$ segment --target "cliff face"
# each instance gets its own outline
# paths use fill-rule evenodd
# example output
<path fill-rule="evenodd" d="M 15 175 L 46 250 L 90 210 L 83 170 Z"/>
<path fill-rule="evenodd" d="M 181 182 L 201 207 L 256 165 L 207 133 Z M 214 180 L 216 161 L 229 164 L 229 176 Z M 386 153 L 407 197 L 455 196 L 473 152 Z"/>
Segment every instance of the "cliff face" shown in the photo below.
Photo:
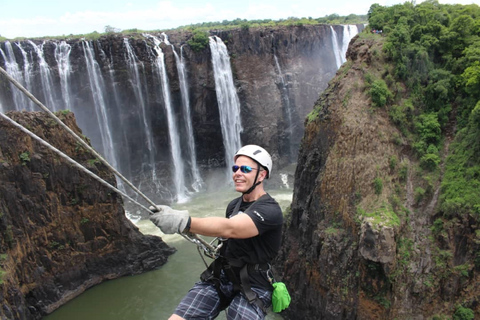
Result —
<path fill-rule="evenodd" d="M 60 157 L 2 119 L 0 123 L 0 297 L 2 304 L 0 319 L 38 319 L 81 293 L 88 288 L 105 280 L 139 273 L 162 266 L 174 251 L 157 237 L 143 235 L 125 216 L 121 197 L 69 164 Z M 81 147 L 47 115 L 39 112 L 27 113 L 8 112 L 9 116 L 110 183 L 115 185 L 115 178 L 106 168 Z M 81 135 L 72 113 L 59 114 L 62 120 L 77 133 Z"/>
<path fill-rule="evenodd" d="M 189 32 L 173 31 L 168 33 L 168 42 L 163 34 L 155 34 L 164 57 L 168 87 L 165 91 L 158 73 L 159 61 L 152 36 L 140 35 L 125 36 L 113 34 L 94 41 L 77 40 L 55 41 L 23 41 L 16 43 L 1 43 L 0 65 L 7 65 L 7 56 L 14 60 L 9 62 L 25 86 L 52 110 L 68 109 L 74 112 L 79 125 L 99 152 L 113 149 L 119 170 L 137 185 L 143 184 L 154 167 L 157 171 L 163 186 L 159 188 L 164 201 L 168 201 L 172 191 L 167 189 L 173 185 L 171 144 L 165 94 L 170 96 L 172 112 L 178 131 L 182 159 L 189 159 L 190 152 L 187 147 L 187 116 L 182 100 L 181 84 L 175 54 L 183 61 L 187 74 L 191 118 L 198 166 L 206 170 L 225 166 L 225 153 L 212 64 L 212 55 L 209 45 L 195 52 L 187 43 L 192 36 Z M 272 154 L 279 168 L 296 161 L 296 156 L 303 131 L 303 120 L 337 69 L 335 56 L 341 49 L 333 47 L 334 40 L 340 44 L 345 37 L 344 26 L 314 25 L 209 32 L 222 39 L 228 48 L 235 84 L 241 107 L 240 114 L 243 130 L 241 136 L 243 144 L 254 143 L 265 146 Z M 0 110 L 36 110 L 19 96 L 18 90 L 5 81 L 0 81 Z M 108 140 L 102 130 L 109 130 L 113 148 L 106 147 Z M 192 184 L 190 173 L 184 172 L 188 189 Z M 364 25 L 357 25 L 354 30 L 362 30 Z M 27 84 L 26 74 L 32 80 Z"/>
<path fill-rule="evenodd" d="M 479 249 L 478 226 L 469 216 L 461 213 L 444 222 L 442 232 L 433 232 L 438 213 L 436 209 L 442 176 L 431 183 L 432 192 L 422 198 L 417 197 L 414 190 L 422 185 L 418 172 L 418 161 L 406 143 L 405 138 L 390 120 L 386 108 L 373 108 L 366 88 L 367 78 L 374 76 L 382 78 L 389 63 L 382 59 L 382 37 L 358 37 L 351 41 L 347 56 L 349 60 L 339 71 L 315 105 L 314 110 L 307 118 L 295 176 L 294 195 L 284 234 L 284 243 L 276 267 L 292 295 L 292 305 L 285 312 L 286 319 L 428 319 L 436 315 L 451 316 L 459 306 L 470 308 L 480 316 L 480 294 L 477 255 Z M 450 138 L 447 134 L 443 156 L 447 157 Z"/>

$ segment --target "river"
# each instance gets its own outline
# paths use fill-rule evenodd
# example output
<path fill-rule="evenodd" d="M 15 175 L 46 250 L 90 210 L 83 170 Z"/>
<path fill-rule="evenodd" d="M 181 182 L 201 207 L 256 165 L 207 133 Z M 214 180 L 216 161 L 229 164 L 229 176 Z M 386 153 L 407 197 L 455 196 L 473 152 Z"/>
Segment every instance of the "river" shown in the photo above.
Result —
<path fill-rule="evenodd" d="M 206 268 L 198 252 L 196 246 L 178 235 L 165 235 L 148 220 L 141 220 L 136 223 L 142 233 L 161 236 L 165 242 L 177 249 L 164 266 L 156 270 L 133 276 L 129 276 L 107 281 L 89 289 L 51 314 L 42 319 L 46 320 L 141 320 L 168 319 L 176 306 L 184 295 L 199 278 L 200 273 Z M 172 205 L 173 209 L 187 209 L 192 216 L 224 216 L 226 207 L 229 201 L 239 195 L 233 191 L 218 191 L 218 192 L 198 194 L 187 203 Z M 284 211 L 291 203 L 292 189 L 267 190 L 267 191 L 277 200 Z M 273 320 L 284 319 L 279 315 L 270 311 L 266 319 Z M 217 319 L 226 319 L 224 311 Z M 208 264 L 212 260 L 206 258 Z"/>

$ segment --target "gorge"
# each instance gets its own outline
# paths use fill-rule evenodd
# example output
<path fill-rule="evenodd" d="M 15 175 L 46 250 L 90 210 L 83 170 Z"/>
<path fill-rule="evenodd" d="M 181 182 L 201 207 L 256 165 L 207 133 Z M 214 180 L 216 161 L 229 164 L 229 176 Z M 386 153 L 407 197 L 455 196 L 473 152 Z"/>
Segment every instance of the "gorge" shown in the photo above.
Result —
<path fill-rule="evenodd" d="M 85 136 L 108 157 L 107 146 L 122 172 L 158 201 L 179 204 L 197 189 L 223 187 L 223 172 L 231 145 L 251 143 L 262 144 L 273 153 L 276 172 L 268 187 L 282 185 L 286 169 L 295 165 L 293 200 L 285 212 L 282 249 L 273 266 L 278 280 L 285 282 L 293 298 L 290 307 L 282 313 L 283 319 L 474 319 L 480 317 L 480 92 L 479 88 L 480 8 L 475 5 L 442 5 L 433 0 L 417 5 L 413 2 L 387 7 L 374 4 L 369 12 L 369 26 L 357 25 L 358 35 L 352 38 L 345 57 L 338 54 L 353 26 L 311 25 L 210 30 L 206 43 L 191 42 L 195 36 L 185 31 L 124 37 L 113 33 L 94 41 L 45 41 L 41 55 L 42 40 L 1 43 L 0 63 L 47 103 L 69 104 Z M 61 299 L 103 279 L 159 268 L 172 251 L 157 238 L 142 237 L 122 214 L 121 199 L 69 172 L 61 162 L 2 123 L 0 156 L 1 174 L 0 210 L 2 293 L 8 300 L 8 312 L 24 318 L 39 318 L 65 301 Z M 64 137 L 53 124 L 37 113 L 17 111 L 30 108 L 3 78 L 0 83 L 1 109 L 9 115 L 44 136 Z M 69 140 L 58 143 L 111 182 L 112 175 Z M 85 256 L 97 258 L 74 269 L 65 261 L 66 252 L 81 262 Z M 145 254 L 155 247 L 163 248 L 153 261 L 145 260 Z M 60 111 L 62 119 L 75 128 L 72 112 Z M 127 255 L 126 262 L 110 273 L 112 265 Z M 63 63 L 59 53 L 70 50 L 69 63 Z M 34 64 L 36 82 L 28 77 Z M 117 217 L 98 215 L 94 212 L 107 212 Z M 228 99 L 228 112 L 220 108 Z M 59 70 L 70 70 L 61 78 Z M 120 222 L 109 227 L 111 219 Z M 63 224 L 54 223 L 57 215 Z"/>
<path fill-rule="evenodd" d="M 349 41 L 364 25 L 336 26 L 318 25 L 275 29 L 241 30 L 212 32 L 209 45 L 195 52 L 186 44 L 190 34 L 178 31 L 167 34 L 144 34 L 127 37 L 113 34 L 94 41 L 82 40 L 44 41 L 32 40 L 5 42 L 0 45 L 0 62 L 11 75 L 53 111 L 68 109 L 73 112 L 82 131 L 107 160 L 131 181 L 164 202 L 184 201 L 189 194 L 204 186 L 202 174 L 208 173 L 209 168 L 225 167 L 225 158 L 230 159 L 241 144 L 255 143 L 268 146 L 280 169 L 296 161 L 296 154 L 303 132 L 303 120 L 318 96 L 344 60 Z M 33 104 L 9 83 L 1 81 L 0 86 L 0 104 L 2 113 L 9 110 L 36 110 Z"/>
<path fill-rule="evenodd" d="M 0 65 L 13 77 L 98 150 L 117 169 L 158 203 L 185 202 L 189 194 L 216 184 L 220 187 L 226 183 L 226 161 L 240 144 L 254 143 L 263 145 L 271 151 L 277 166 L 271 185 L 284 185 L 282 169 L 295 162 L 303 130 L 303 120 L 314 102 L 338 69 L 337 58 L 345 56 L 347 43 L 364 25 L 337 26 L 315 25 L 212 32 L 207 46 L 196 52 L 186 43 L 191 34 L 179 32 L 168 34 L 143 34 L 127 37 L 113 34 L 94 41 L 84 39 L 56 41 L 41 40 L 7 41 L 0 44 Z M 173 251 L 158 238 L 140 235 L 136 227 L 122 215 L 122 200 L 100 186 L 95 187 L 80 173 L 69 174 L 65 163 L 20 134 L 2 120 L 1 129 L 2 190 L 0 203 L 2 240 L 1 249 L 3 317 L 14 319 L 38 319 L 99 282 L 160 267 Z M 0 84 L 0 111 L 15 119 L 92 170 L 113 181 L 103 166 L 63 133 L 58 127 L 16 88 L 2 77 Z M 224 170 L 225 174 L 209 177 L 210 172 Z M 23 212 L 28 212 L 30 222 L 25 222 Z"/>

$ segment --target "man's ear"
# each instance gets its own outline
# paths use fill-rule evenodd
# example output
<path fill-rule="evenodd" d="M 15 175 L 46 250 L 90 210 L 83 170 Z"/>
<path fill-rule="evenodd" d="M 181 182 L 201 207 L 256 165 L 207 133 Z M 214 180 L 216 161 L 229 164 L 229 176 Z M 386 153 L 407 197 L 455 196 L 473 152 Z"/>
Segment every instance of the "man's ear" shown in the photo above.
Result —
<path fill-rule="evenodd" d="M 261 170 L 260 173 L 261 181 L 262 183 L 265 178 L 266 180 L 267 171 L 265 170 Z"/>

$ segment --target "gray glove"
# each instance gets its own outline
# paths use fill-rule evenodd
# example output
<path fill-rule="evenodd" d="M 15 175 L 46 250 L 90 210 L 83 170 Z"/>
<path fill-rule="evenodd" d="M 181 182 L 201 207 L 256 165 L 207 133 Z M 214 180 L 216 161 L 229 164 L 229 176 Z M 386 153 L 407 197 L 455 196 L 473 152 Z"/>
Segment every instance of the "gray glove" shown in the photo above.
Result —
<path fill-rule="evenodd" d="M 168 234 L 180 233 L 184 232 L 186 228 L 189 223 L 190 218 L 188 210 L 175 210 L 165 205 L 157 205 L 156 207 L 152 206 L 148 209 L 155 213 L 150 216 L 150 221 L 152 221 L 163 233 Z"/>

